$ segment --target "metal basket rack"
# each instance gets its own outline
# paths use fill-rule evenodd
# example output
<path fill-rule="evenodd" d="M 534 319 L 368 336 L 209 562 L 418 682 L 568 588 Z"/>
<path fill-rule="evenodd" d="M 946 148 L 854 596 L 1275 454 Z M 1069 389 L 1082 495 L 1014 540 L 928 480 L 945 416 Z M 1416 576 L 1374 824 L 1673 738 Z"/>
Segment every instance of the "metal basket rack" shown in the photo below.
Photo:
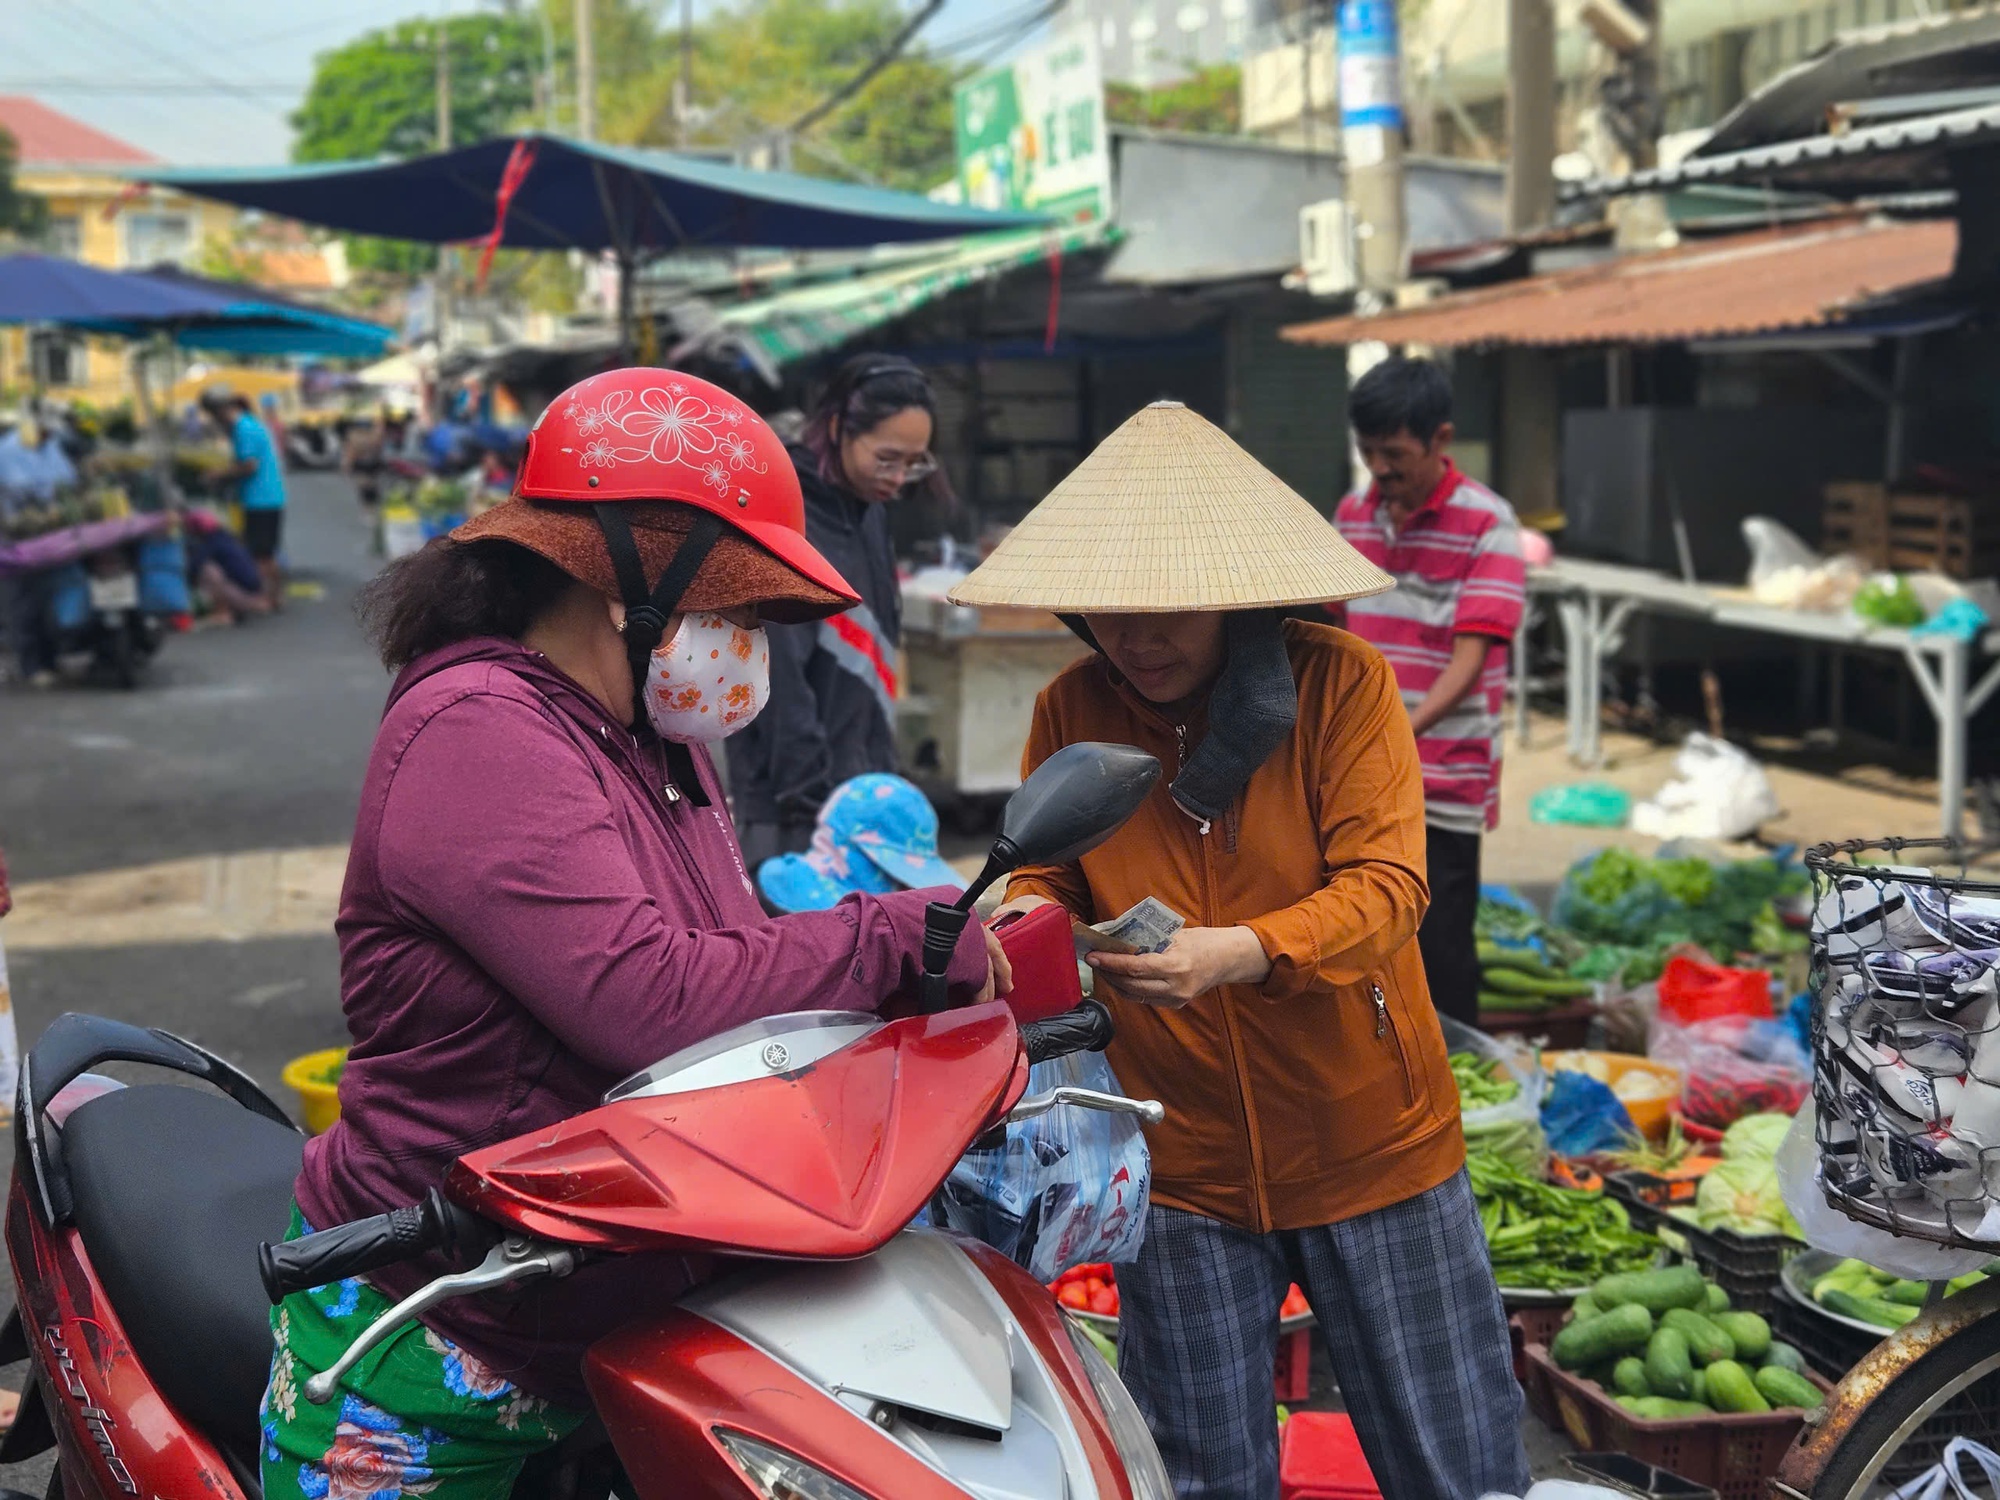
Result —
<path fill-rule="evenodd" d="M 1964 1248 L 2000 1252 L 2000 869 L 1974 867 L 1979 850 L 1960 841 L 1885 839 L 1822 844 L 1804 857 L 1813 880 L 1810 986 L 1813 994 L 1814 1095 L 1822 1187 L 1831 1205 L 1850 1217 L 1893 1233 Z"/>

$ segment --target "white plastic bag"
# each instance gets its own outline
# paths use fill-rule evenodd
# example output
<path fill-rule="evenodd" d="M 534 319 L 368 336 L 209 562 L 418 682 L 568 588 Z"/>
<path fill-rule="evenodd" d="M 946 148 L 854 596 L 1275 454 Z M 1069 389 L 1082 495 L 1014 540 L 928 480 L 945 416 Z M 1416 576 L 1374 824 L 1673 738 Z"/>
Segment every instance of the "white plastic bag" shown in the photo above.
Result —
<path fill-rule="evenodd" d="M 1775 1160 L 1781 1194 L 1809 1246 L 1822 1251 L 1861 1261 L 1879 1270 L 1916 1281 L 1948 1280 L 1982 1268 L 1992 1257 L 1990 1251 L 1960 1249 L 1891 1233 L 1847 1217 L 1828 1203 L 1821 1185 L 1815 1106 L 1810 1099 L 1799 1110 Z"/>
<path fill-rule="evenodd" d="M 1564 1480 L 1543 1480 L 1532 1486 L 1525 1497 L 1512 1497 L 1493 1494 L 1481 1497 L 1481 1500 L 1625 1500 L 1624 1494 L 1601 1486 Z"/>
<path fill-rule="evenodd" d="M 1743 536 L 1751 551 L 1750 590 L 1757 602 L 1777 607 L 1816 611 L 1835 611 L 1847 607 L 1866 579 L 1866 569 L 1858 559 L 1847 556 L 1822 558 L 1797 535 L 1779 523 L 1765 517 L 1749 517 L 1741 523 Z"/>
<path fill-rule="evenodd" d="M 1758 761 L 1733 745 L 1699 732 L 1690 735 L 1674 763 L 1676 778 L 1633 809 L 1630 826 L 1639 832 L 1663 838 L 1698 838 L 1732 840 L 1747 838 L 1763 823 L 1779 815 L 1781 809 L 1767 776 Z"/>

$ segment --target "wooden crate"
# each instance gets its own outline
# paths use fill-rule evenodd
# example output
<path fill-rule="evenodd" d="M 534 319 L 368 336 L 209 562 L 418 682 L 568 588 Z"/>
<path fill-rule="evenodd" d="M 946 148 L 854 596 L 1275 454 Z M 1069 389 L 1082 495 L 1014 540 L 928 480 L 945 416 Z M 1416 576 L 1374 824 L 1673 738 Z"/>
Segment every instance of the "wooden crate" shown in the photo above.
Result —
<path fill-rule="evenodd" d="M 1900 572 L 1934 570 L 1958 578 L 1983 578 L 2000 573 L 2000 504 L 1986 499 L 1936 494 L 1891 494 L 1888 500 L 1888 567 Z"/>
<path fill-rule="evenodd" d="M 1888 491 L 1884 483 L 1868 481 L 1838 481 L 1827 484 L 1823 493 L 1821 550 L 1830 555 L 1853 554 L 1877 569 L 1887 567 L 1889 550 Z"/>

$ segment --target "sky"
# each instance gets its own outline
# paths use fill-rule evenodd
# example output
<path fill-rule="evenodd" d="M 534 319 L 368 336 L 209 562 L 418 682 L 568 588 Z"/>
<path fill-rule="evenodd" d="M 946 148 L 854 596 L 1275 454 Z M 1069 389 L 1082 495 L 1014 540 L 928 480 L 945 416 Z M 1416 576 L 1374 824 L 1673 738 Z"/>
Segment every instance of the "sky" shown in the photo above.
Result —
<path fill-rule="evenodd" d="M 265 164 L 289 159 L 290 130 L 285 117 L 297 106 L 311 75 L 314 56 L 363 31 L 410 16 L 471 13 L 477 0 L 320 0 L 0 0 L 0 93 L 31 93 L 52 107 L 181 165 Z M 1017 0 L 950 0 L 928 33 L 945 40 L 1019 7 Z M 701 11 L 716 0 L 696 0 Z"/>

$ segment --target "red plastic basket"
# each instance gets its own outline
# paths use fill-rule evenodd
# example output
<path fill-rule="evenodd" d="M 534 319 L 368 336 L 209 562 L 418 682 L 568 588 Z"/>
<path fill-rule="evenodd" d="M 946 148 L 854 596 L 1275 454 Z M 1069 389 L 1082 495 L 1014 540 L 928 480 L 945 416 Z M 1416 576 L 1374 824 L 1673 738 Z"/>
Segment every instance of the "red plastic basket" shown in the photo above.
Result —
<path fill-rule="evenodd" d="M 1770 1482 L 1805 1421 L 1802 1411 L 1747 1414 L 1718 1414 L 1659 1422 L 1641 1418 L 1621 1407 L 1597 1386 L 1557 1367 L 1541 1344 L 1526 1349 L 1528 1380 L 1524 1383 L 1530 1410 L 1547 1425 L 1568 1435 L 1578 1448 L 1588 1452 L 1620 1452 L 1716 1490 L 1722 1500 L 1765 1500 Z M 1807 1376 L 1824 1391 L 1832 1388 L 1815 1374 Z"/>
<path fill-rule="evenodd" d="M 1350 1419 L 1345 1413 L 1312 1412 L 1295 1414 L 1285 1423 L 1280 1440 L 1280 1500 L 1380 1500 L 1381 1492 L 1373 1478 Z"/>

